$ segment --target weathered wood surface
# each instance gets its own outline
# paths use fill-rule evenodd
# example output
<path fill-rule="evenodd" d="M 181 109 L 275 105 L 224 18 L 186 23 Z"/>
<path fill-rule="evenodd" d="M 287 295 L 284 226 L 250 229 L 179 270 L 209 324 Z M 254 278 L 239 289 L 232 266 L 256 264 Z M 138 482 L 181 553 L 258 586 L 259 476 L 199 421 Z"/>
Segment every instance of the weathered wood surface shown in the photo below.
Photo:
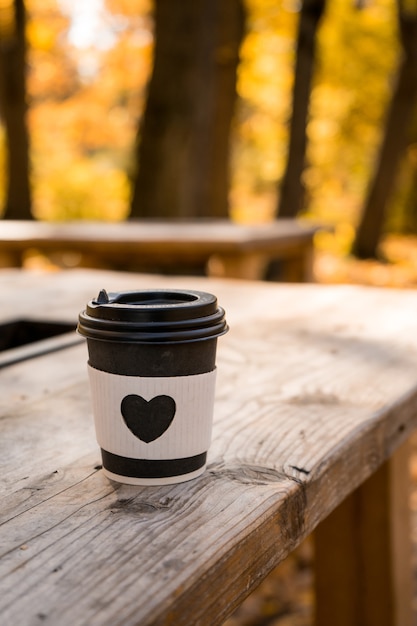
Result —
<path fill-rule="evenodd" d="M 114 223 L 96 222 L 73 222 L 59 223 L 28 221 L 3 221 L 0 226 L 0 252 L 4 264 L 21 266 L 24 253 L 29 249 L 35 249 L 48 254 L 67 252 L 79 253 L 81 263 L 89 267 L 113 267 L 118 270 L 139 266 L 150 269 L 154 266 L 167 269 L 173 266 L 200 267 L 212 276 L 225 276 L 238 278 L 259 279 L 265 273 L 268 263 L 273 259 L 283 261 L 283 280 L 310 281 L 312 277 L 313 238 L 318 227 L 287 219 L 256 225 L 243 225 L 224 220 L 215 220 L 188 222 L 131 221 Z"/>
<path fill-rule="evenodd" d="M 107 481 L 98 468 L 100 461 L 93 431 L 86 371 L 86 349 L 83 344 L 5 368 L 1 373 L 0 416 L 0 455 L 2 470 L 0 520 L 0 612 L 3 624 L 118 625 L 219 625 L 258 582 L 336 507 L 387 460 L 417 426 L 417 292 L 343 286 L 285 285 L 87 272 L 69 272 L 46 277 L 3 270 L 0 274 L 1 318 L 21 312 L 71 319 L 102 286 L 110 290 L 156 286 L 191 286 L 216 293 L 227 314 L 231 331 L 219 340 L 217 388 L 213 439 L 207 472 L 200 478 L 182 485 L 154 488 L 119 486 Z"/>

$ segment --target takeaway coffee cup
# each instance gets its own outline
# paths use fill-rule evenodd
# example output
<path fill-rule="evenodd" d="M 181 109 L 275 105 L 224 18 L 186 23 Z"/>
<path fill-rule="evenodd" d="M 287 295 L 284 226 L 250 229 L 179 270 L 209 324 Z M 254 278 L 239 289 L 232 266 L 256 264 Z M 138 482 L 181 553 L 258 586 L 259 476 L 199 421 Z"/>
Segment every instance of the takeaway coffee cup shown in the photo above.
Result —
<path fill-rule="evenodd" d="M 216 372 L 215 362 L 217 338 L 228 330 L 223 309 L 219 307 L 215 296 L 201 291 L 168 289 L 107 293 L 104 289 L 79 315 L 78 332 L 87 338 L 89 358 L 88 367 L 97 440 L 101 450 L 104 473 L 111 479 L 128 484 L 151 485 L 170 484 L 189 480 L 203 473 L 210 444 Z"/>

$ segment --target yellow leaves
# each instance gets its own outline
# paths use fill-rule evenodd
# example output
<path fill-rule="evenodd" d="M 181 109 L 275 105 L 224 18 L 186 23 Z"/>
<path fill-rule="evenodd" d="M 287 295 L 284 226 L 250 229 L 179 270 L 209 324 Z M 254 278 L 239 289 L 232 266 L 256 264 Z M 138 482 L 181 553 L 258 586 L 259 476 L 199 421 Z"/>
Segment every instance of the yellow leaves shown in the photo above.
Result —
<path fill-rule="evenodd" d="M 282 90 L 287 90 L 292 81 L 292 74 L 288 70 L 288 66 L 281 64 L 279 58 L 269 57 L 264 56 L 255 62 L 248 68 L 246 74 L 243 68 L 239 75 L 237 90 L 240 97 L 253 103 L 262 108 L 271 112 L 271 115 L 277 115 L 285 100 L 282 96 Z M 270 79 L 275 76 L 275 80 Z"/>
<path fill-rule="evenodd" d="M 121 107 L 107 108 L 107 101 L 100 102 L 86 88 L 75 97 L 52 106 L 47 102 L 30 111 L 29 121 L 32 133 L 34 180 L 34 210 L 36 217 L 44 219 L 95 219 L 118 220 L 127 216 L 129 201 L 129 183 L 125 168 L 135 130 L 134 122 Z"/>
<path fill-rule="evenodd" d="M 53 25 L 45 21 L 38 21 L 30 20 L 27 25 L 26 32 L 28 47 L 43 51 L 50 51 L 54 48 L 57 34 Z"/>
<path fill-rule="evenodd" d="M 280 2 L 269 0 L 251 0 L 248 4 L 248 31 L 241 48 L 241 65 L 239 70 L 238 91 L 240 96 L 272 111 L 282 98 L 282 94 L 287 91 L 292 81 L 292 65 L 294 58 L 294 36 L 297 23 L 297 16 L 282 7 Z"/>
<path fill-rule="evenodd" d="M 328 231 L 322 230 L 315 235 L 315 244 L 317 249 L 331 251 L 335 253 L 339 253 L 348 254 L 352 246 L 355 235 L 355 230 L 351 223 L 344 221 L 340 221 L 334 228 Z"/>
<path fill-rule="evenodd" d="M 294 39 L 298 16 L 293 10 L 294 4 L 290 8 L 277 0 L 249 0 L 248 7 L 248 31 L 241 49 L 241 62 L 238 73 L 237 89 L 240 99 L 237 109 L 233 153 L 233 184 L 238 186 L 240 192 L 231 194 L 232 215 L 244 215 L 245 222 L 248 217 L 248 207 L 253 206 L 254 216 L 257 221 L 273 214 L 276 201 L 276 185 L 282 174 L 286 155 L 288 135 L 287 122 L 291 113 L 291 89 L 293 81 Z M 246 208 L 242 208 L 244 187 L 247 194 Z"/>
<path fill-rule="evenodd" d="M 77 81 L 76 70 L 70 55 L 66 54 L 63 42 L 63 34 L 68 26 L 68 20 L 58 10 L 55 2 L 43 2 L 40 6 L 36 4 L 36 0 L 32 0 L 28 5 L 28 18 L 26 27 L 27 33 L 27 54 L 28 62 L 27 89 L 31 106 L 34 107 L 36 101 L 60 99 L 67 97 L 76 87 Z"/>
<path fill-rule="evenodd" d="M 144 91 L 151 67 L 153 40 L 144 16 L 134 11 L 145 10 L 146 3 L 131 0 L 127 3 L 113 1 L 114 9 L 126 14 L 117 24 L 121 29 L 111 49 L 90 48 L 85 50 L 71 46 L 66 36 L 70 25 L 70 18 L 63 16 L 54 0 L 29 0 L 30 19 L 28 25 L 30 72 L 28 78 L 28 91 L 31 104 L 28 117 L 31 140 L 31 154 L 33 165 L 33 180 L 34 212 L 36 217 L 46 219 L 95 219 L 118 220 L 126 217 L 129 209 L 130 186 L 128 177 L 137 127 L 144 101 Z M 87 77 L 82 73 L 88 66 L 94 71 Z"/>
<path fill-rule="evenodd" d="M 37 171 L 40 183 L 37 187 L 34 200 L 36 218 L 41 219 L 67 220 L 74 219 L 86 219 L 115 221 L 127 218 L 127 209 L 130 191 L 127 177 L 125 173 L 108 163 L 99 159 L 89 159 L 85 158 L 74 160 L 67 157 L 59 158 L 57 162 L 43 162 L 39 164 L 43 171 Z"/>
<path fill-rule="evenodd" d="M 382 256 L 389 262 L 381 262 L 374 260 L 357 260 L 352 256 L 345 254 L 335 246 L 320 246 L 316 248 L 315 275 L 317 282 L 332 284 L 339 283 L 351 283 L 396 288 L 415 288 L 417 284 L 417 239 L 413 237 L 395 237 L 391 235 L 384 238 L 381 245 Z"/>
<path fill-rule="evenodd" d="M 128 16 L 135 16 L 144 14 L 151 13 L 153 4 L 152 0 L 106 0 L 106 7 L 113 13 L 120 14 Z"/>

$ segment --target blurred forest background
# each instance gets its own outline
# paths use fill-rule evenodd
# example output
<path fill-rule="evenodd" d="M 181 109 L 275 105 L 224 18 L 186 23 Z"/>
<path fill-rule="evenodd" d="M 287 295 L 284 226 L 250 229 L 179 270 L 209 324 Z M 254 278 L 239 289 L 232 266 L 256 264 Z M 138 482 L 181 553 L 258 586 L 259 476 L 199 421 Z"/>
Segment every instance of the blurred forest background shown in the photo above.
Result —
<path fill-rule="evenodd" d="M 0 0 L 0 215 L 8 218 L 121 220 L 130 217 L 163 216 L 161 206 L 170 207 L 172 217 L 228 216 L 236 221 L 257 222 L 288 216 L 302 217 L 331 227 L 317 236 L 318 249 L 341 256 L 396 258 L 403 249 L 417 268 L 417 246 L 405 247 L 407 241 L 414 244 L 417 231 L 417 0 L 197 0 L 127 0 Z M 165 126 L 185 124 L 184 118 L 204 132 L 178 170 L 185 137 L 168 136 Z M 186 171 L 194 187 L 178 204 L 167 182 L 183 176 Z M 204 146 L 213 134 L 217 151 L 209 164 Z M 19 137 L 19 115 L 26 120 L 27 137 Z M 149 184 L 152 179 L 166 195 L 157 199 Z M 168 161 L 167 150 L 174 165 L 164 173 L 155 171 Z M 168 118 L 174 107 L 183 107 L 174 122 Z M 206 196 L 220 184 L 220 193 L 209 200 Z M 10 198 L 14 170 L 16 201 Z M 158 72 L 150 84 L 154 62 Z M 207 59 L 214 59 L 215 69 L 208 67 Z"/>

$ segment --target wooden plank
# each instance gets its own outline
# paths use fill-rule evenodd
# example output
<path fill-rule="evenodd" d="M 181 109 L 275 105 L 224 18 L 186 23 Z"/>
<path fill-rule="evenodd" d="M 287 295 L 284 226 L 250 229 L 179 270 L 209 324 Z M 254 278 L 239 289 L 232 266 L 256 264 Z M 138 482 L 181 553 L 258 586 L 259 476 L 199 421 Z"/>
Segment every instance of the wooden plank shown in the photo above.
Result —
<path fill-rule="evenodd" d="M 47 254 L 74 252 L 80 254 L 80 263 L 85 266 L 112 265 L 119 269 L 133 267 L 151 271 L 153 267 L 167 269 L 184 265 L 190 268 L 194 267 L 204 271 L 212 256 L 216 254 L 222 265 L 221 275 L 242 278 L 262 278 L 260 272 L 254 275 L 254 263 L 250 262 L 250 271 L 246 275 L 247 257 L 257 256 L 269 259 L 280 258 L 285 265 L 292 267 L 294 258 L 302 260 L 307 252 L 312 250 L 313 237 L 318 227 L 310 224 L 288 219 L 257 225 L 238 224 L 229 220 L 167 221 L 132 221 L 112 223 L 83 221 L 61 223 L 26 221 L 4 221 L 0 230 L 0 249 L 4 255 L 9 254 L 22 256 L 27 249 L 35 249 Z M 311 277 L 303 273 L 301 278 L 305 280 Z"/>
<path fill-rule="evenodd" d="M 120 245 L 141 245 L 145 251 L 147 246 L 162 245 L 172 246 L 175 250 L 183 249 L 185 243 L 197 251 L 202 245 L 212 249 L 214 243 L 224 253 L 234 247 L 240 250 L 258 249 L 261 245 L 266 251 L 281 238 L 283 246 L 309 239 L 319 228 L 315 225 L 291 219 L 283 219 L 271 222 L 258 224 L 240 224 L 227 220 L 165 221 L 145 221 L 104 222 L 74 221 L 68 222 L 20 221 L 6 220 L 1 223 L 0 240 L 6 251 L 9 246 L 27 245 L 64 246 L 69 243 L 82 246 L 88 243 L 99 246 Z"/>
<path fill-rule="evenodd" d="M 153 286 L 190 286 L 214 292 L 226 310 L 231 332 L 219 341 L 215 419 L 208 471 L 200 478 L 185 484 L 158 488 L 118 486 L 106 480 L 98 469 L 99 459 L 93 433 L 85 364 L 86 346 L 67 348 L 65 357 L 51 354 L 7 368 L 1 373 L 5 391 L 0 397 L 0 457 L 2 461 L 1 508 L 0 611 L 6 623 L 112 624 L 191 624 L 213 626 L 221 624 L 243 597 L 347 496 L 380 467 L 417 426 L 417 338 L 414 331 L 417 292 L 345 287 L 328 287 L 151 277 Z M 41 309 L 43 301 L 35 301 L 42 284 L 55 312 L 76 315 L 80 305 L 75 295 L 78 282 L 81 295 L 102 288 L 139 288 L 149 285 L 149 277 L 97 272 L 73 272 L 46 277 L 15 273 L 14 288 L 33 300 L 33 310 Z M 9 295 L 16 311 L 18 296 Z"/>
<path fill-rule="evenodd" d="M 0 370 L 11 365 L 36 357 L 43 354 L 59 351 L 83 341 L 80 336 L 76 336 L 75 330 L 64 334 L 48 338 L 0 352 Z M 1 325 L 0 332 L 1 334 Z"/>
<path fill-rule="evenodd" d="M 154 276 L 125 274 L 117 272 L 89 270 L 72 270 L 68 273 L 57 271 L 46 275 L 42 272 L 34 271 L 23 271 L 19 269 L 3 269 L 0 273 L 1 298 L 0 317 L 0 324 L 21 319 L 32 320 L 60 321 L 76 324 L 79 312 L 85 308 L 86 303 L 97 295 L 102 287 L 110 290 L 131 289 L 139 285 L 140 288 L 152 288 L 162 279 Z"/>
<path fill-rule="evenodd" d="M 415 622 L 412 611 L 412 598 L 411 537 L 409 499 L 409 447 L 407 442 L 363 484 L 343 501 L 317 528 L 314 535 L 316 551 L 315 565 L 316 613 L 315 626 L 332 626 L 337 622 L 338 626 L 411 626 Z"/>

